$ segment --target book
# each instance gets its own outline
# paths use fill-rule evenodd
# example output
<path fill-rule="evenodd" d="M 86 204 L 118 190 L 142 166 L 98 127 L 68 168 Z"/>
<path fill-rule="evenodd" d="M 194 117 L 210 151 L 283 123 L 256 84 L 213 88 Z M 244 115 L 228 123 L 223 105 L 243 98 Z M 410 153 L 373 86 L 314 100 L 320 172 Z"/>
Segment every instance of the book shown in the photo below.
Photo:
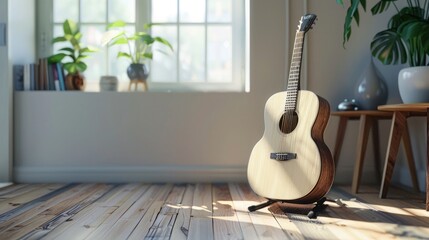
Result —
<path fill-rule="evenodd" d="M 61 63 L 58 63 L 56 64 L 57 68 L 58 75 L 59 81 L 59 83 L 61 91 L 63 91 L 68 90 L 65 87 L 65 74 L 64 69 Z"/>
<path fill-rule="evenodd" d="M 59 82 L 59 77 L 57 68 L 57 64 L 52 64 L 52 69 L 54 81 L 54 90 L 57 91 L 61 91 L 61 90 Z"/>
<path fill-rule="evenodd" d="M 30 73 L 30 66 L 29 64 L 25 64 L 24 67 L 24 79 L 23 81 L 24 91 L 28 91 L 31 90 L 31 86 Z"/>
<path fill-rule="evenodd" d="M 14 65 L 13 68 L 13 80 L 16 92 L 17 91 L 23 91 L 24 89 L 24 65 Z"/>

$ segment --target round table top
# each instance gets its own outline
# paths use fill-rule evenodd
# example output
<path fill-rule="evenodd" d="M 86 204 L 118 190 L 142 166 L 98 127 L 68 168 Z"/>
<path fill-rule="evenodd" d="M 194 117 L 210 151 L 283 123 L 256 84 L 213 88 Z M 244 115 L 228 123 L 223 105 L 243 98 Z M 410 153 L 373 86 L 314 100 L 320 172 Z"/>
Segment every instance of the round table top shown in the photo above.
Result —
<path fill-rule="evenodd" d="M 331 112 L 332 117 L 333 116 L 350 117 L 359 117 L 363 115 L 371 116 L 376 117 L 391 117 L 393 113 L 391 112 L 382 111 L 376 110 L 351 110 L 349 111 L 339 111 Z"/>
<path fill-rule="evenodd" d="M 378 110 L 383 111 L 389 111 L 393 112 L 397 111 L 404 112 L 428 112 L 429 108 L 429 103 L 415 103 L 411 104 L 396 104 L 386 105 L 382 105 L 378 107 Z"/>

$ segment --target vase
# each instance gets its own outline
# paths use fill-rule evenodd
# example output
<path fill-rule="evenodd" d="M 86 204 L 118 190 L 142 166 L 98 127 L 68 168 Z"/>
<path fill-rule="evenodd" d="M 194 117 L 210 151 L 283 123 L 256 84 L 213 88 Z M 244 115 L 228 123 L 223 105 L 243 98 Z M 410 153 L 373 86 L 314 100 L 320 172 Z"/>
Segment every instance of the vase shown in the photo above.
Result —
<path fill-rule="evenodd" d="M 371 60 L 367 67 L 358 80 L 355 89 L 355 98 L 358 106 L 360 110 L 376 110 L 378 106 L 386 104 L 388 97 L 388 89 L 386 84 L 383 79 L 379 76 L 372 60 Z"/>
<path fill-rule="evenodd" d="M 420 66 L 418 67 L 410 67 L 402 69 L 399 73 L 398 78 L 398 82 L 399 92 L 403 103 L 416 103 L 429 102 L 429 66 Z"/>
<path fill-rule="evenodd" d="M 66 90 L 84 90 L 85 86 L 85 79 L 83 75 L 79 73 L 75 73 L 73 74 L 69 74 L 66 76 L 65 83 Z"/>

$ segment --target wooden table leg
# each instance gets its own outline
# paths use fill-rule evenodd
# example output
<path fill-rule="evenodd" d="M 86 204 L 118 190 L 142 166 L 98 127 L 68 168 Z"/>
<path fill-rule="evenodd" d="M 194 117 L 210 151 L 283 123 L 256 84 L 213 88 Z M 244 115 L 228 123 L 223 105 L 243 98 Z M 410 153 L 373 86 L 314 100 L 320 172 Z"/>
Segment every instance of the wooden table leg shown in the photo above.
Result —
<path fill-rule="evenodd" d="M 357 193 L 358 191 L 363 165 L 363 161 L 365 157 L 366 150 L 368 139 L 370 128 L 371 130 L 372 123 L 374 120 L 370 117 L 366 115 L 362 115 L 360 118 L 359 134 L 358 135 L 357 152 L 354 170 L 354 172 L 352 184 L 352 193 Z"/>
<path fill-rule="evenodd" d="M 336 140 L 334 150 L 334 154 L 333 159 L 334 157 L 335 168 L 337 167 L 338 163 L 338 161 L 342 146 L 346 129 L 347 125 L 348 119 L 347 117 L 340 117 L 340 119 L 337 132 Z"/>
<path fill-rule="evenodd" d="M 398 151 L 398 150 L 405 126 L 406 122 L 406 116 L 404 112 L 394 112 L 390 133 L 387 150 L 385 163 L 382 181 L 380 191 L 379 198 L 385 198 L 387 194 L 388 189 L 393 173 L 393 171 Z"/>
<path fill-rule="evenodd" d="M 375 119 L 373 120 L 372 133 L 374 157 L 374 161 L 376 170 L 377 177 L 381 184 L 381 174 L 382 176 L 381 169 L 381 162 L 380 164 L 381 158 L 380 149 L 379 138 L 379 134 L 378 121 Z"/>
<path fill-rule="evenodd" d="M 403 137 L 402 135 L 404 149 L 406 154 L 409 170 L 413 185 L 415 191 L 419 193 L 419 187 L 415 163 L 410 140 L 408 124 L 406 123 L 405 122 L 404 128 Z"/>

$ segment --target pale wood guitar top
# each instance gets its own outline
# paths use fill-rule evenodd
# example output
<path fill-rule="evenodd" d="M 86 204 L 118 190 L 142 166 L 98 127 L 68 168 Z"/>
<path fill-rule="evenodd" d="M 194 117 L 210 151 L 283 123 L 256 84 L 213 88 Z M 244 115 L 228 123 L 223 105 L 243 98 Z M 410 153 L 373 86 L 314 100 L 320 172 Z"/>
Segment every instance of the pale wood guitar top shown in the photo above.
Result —
<path fill-rule="evenodd" d="M 264 134 L 260 141 L 254 147 L 250 157 L 248 168 L 248 180 L 253 190 L 259 195 L 270 199 L 285 200 L 298 199 L 307 195 L 314 189 L 318 182 L 321 174 L 321 157 L 317 146 L 311 135 L 311 131 L 318 114 L 319 102 L 317 95 L 309 91 L 299 91 L 298 95 L 296 111 L 298 115 L 298 123 L 295 129 L 291 133 L 287 134 L 280 131 L 279 122 L 284 112 L 284 104 L 287 96 L 287 92 L 281 92 L 270 97 L 266 104 L 264 113 L 265 129 Z M 270 159 L 270 153 L 274 152 L 291 152 L 297 154 L 297 158 L 285 161 L 279 161 Z"/>

